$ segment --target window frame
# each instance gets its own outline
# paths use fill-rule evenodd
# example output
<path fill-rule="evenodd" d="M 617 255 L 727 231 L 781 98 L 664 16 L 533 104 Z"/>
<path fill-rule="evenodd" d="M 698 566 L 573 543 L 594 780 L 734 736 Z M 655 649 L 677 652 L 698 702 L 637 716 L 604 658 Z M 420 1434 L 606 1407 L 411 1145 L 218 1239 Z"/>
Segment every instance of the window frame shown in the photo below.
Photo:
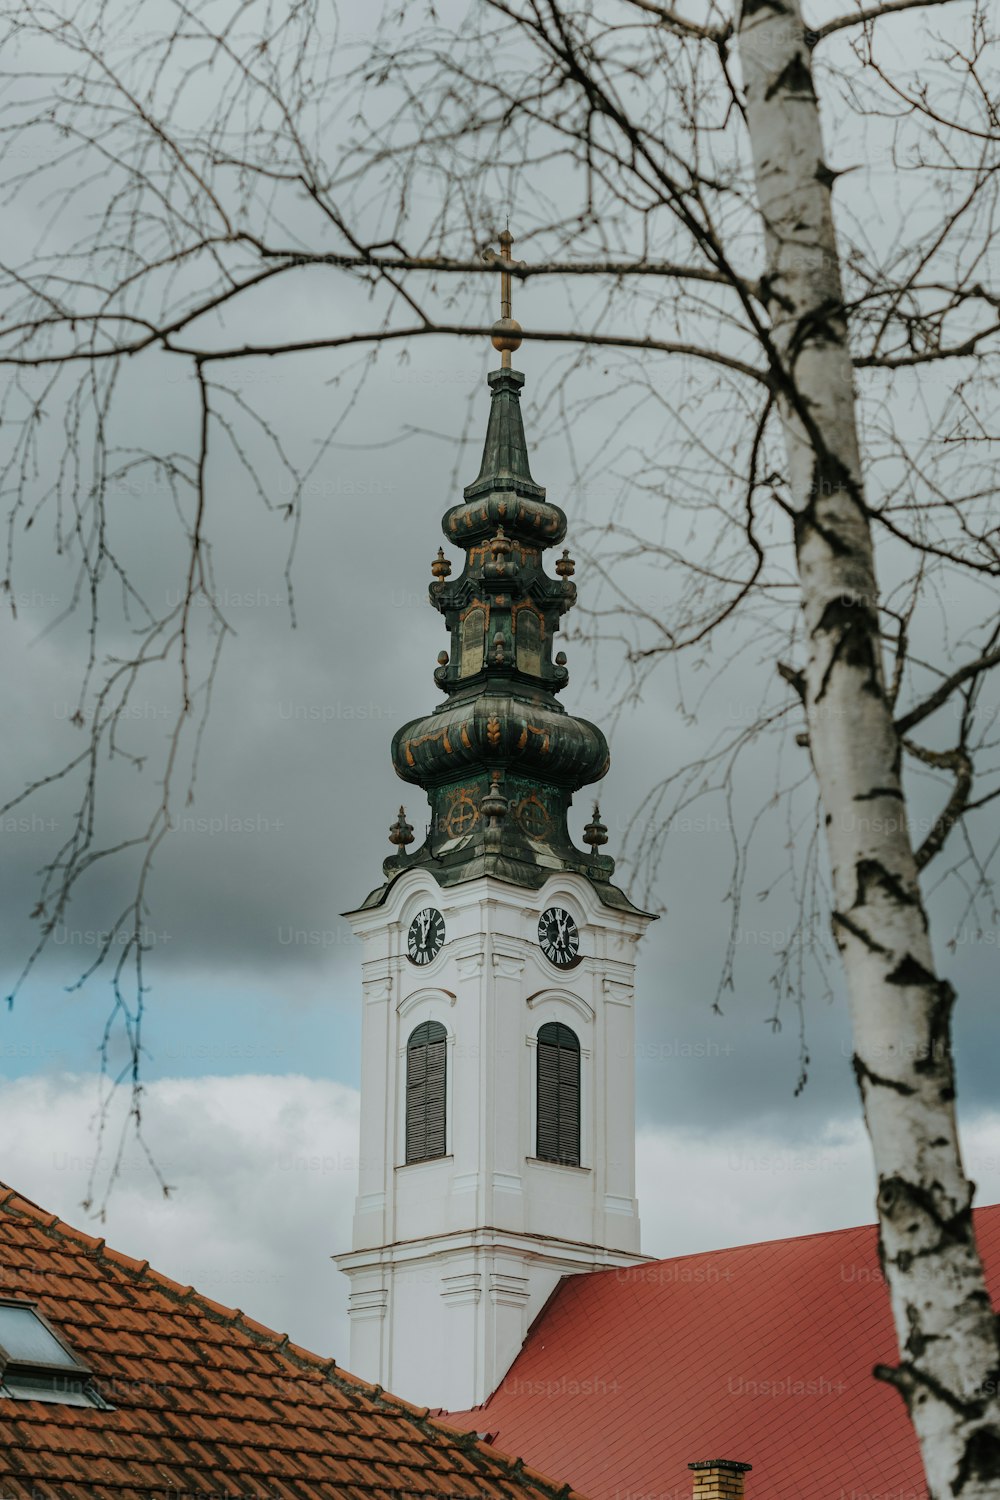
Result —
<path fill-rule="evenodd" d="M 2 1317 L 0 1317 L 0 1399 L 47 1401 L 51 1404 L 81 1405 L 81 1402 L 60 1402 L 60 1396 L 72 1394 L 82 1396 L 87 1404 L 99 1409 L 111 1409 L 93 1385 L 93 1373 L 90 1367 L 82 1360 L 62 1333 L 50 1322 L 34 1299 L 0 1296 L 0 1313 L 6 1307 L 30 1312 L 66 1355 L 65 1362 L 18 1358 L 11 1355 L 2 1341 Z M 26 1394 L 15 1387 L 20 1380 L 31 1386 L 37 1384 L 38 1396 Z M 7 1389 L 8 1376 L 14 1385 Z"/>
<path fill-rule="evenodd" d="M 554 1166 L 577 1168 L 583 1167 L 583 1047 L 578 1033 L 564 1021 L 545 1021 L 538 1026 L 535 1037 L 534 1093 L 535 1097 L 534 1126 L 534 1160 Z M 542 1148 L 543 1113 L 542 1108 L 542 1081 L 543 1049 L 552 1048 L 556 1054 L 556 1109 L 555 1127 L 557 1155 L 544 1154 Z M 559 1075 L 561 1065 L 560 1060 L 563 1050 L 575 1057 L 575 1079 L 571 1081 L 575 1089 L 575 1132 L 574 1151 L 570 1153 L 561 1150 L 563 1143 L 561 1127 L 563 1081 Z M 564 1033 L 572 1038 L 572 1045 L 564 1047 L 559 1040 L 553 1040 L 546 1036 L 547 1032 Z"/>
<path fill-rule="evenodd" d="M 443 1022 L 432 1017 L 419 1022 L 409 1031 L 403 1049 L 404 1062 L 403 1099 L 403 1166 L 413 1166 L 448 1158 L 449 1098 L 449 1057 L 450 1034 Z M 411 1084 L 410 1080 L 411 1056 L 421 1046 L 428 1054 L 431 1046 L 441 1046 L 440 1129 L 441 1149 L 430 1154 L 426 1153 L 427 1139 L 430 1132 L 428 1127 L 426 1088 L 428 1076 L 425 1072 L 423 1104 L 424 1114 L 423 1134 L 424 1154 L 410 1156 L 411 1112 Z M 414 1039 L 422 1032 L 428 1033 L 425 1041 L 415 1043 Z"/>

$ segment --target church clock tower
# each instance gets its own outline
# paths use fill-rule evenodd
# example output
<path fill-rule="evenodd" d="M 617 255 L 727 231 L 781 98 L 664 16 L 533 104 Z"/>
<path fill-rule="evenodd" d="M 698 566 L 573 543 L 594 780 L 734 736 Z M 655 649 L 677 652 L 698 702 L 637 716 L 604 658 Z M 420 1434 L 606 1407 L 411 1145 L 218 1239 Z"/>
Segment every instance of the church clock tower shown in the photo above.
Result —
<path fill-rule="evenodd" d="M 615 861 L 599 851 L 608 839 L 597 808 L 585 831 L 586 854 L 572 844 L 566 820 L 573 793 L 605 776 L 610 759 L 601 729 L 568 713 L 556 697 L 569 681 L 564 654 L 553 650 L 561 616 L 575 603 L 574 565 L 565 550 L 549 576 L 542 557 L 566 537 L 566 517 L 531 476 L 519 400 L 525 377 L 509 365 L 521 331 L 510 315 L 510 275 L 503 269 L 502 317 L 492 332 L 503 366 L 489 375 L 491 406 L 480 474 L 442 520 L 446 541 L 465 554 L 459 575 L 439 548 L 429 595 L 451 634 L 433 677 L 445 701 L 395 734 L 391 753 L 398 776 L 427 792 L 431 808 L 426 837 L 418 849 L 402 808 L 389 834 L 396 851 L 384 864 L 385 880 L 349 918 L 363 942 L 360 1167 L 352 1249 L 336 1259 L 350 1279 L 351 1370 L 418 1404 L 460 1410 L 484 1401 L 503 1380 L 533 1320 L 562 1275 L 641 1262 L 634 1184 L 634 967 L 637 942 L 649 920 L 612 882 Z M 501 267 L 510 265 L 510 235 L 503 234 Z"/>

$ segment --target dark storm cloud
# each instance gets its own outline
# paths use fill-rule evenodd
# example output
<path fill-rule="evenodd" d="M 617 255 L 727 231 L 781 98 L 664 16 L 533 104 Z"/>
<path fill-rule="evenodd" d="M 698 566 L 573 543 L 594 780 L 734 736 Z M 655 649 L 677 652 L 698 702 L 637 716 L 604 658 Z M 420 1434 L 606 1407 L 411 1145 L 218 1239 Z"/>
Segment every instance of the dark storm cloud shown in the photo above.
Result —
<path fill-rule="evenodd" d="M 188 983 L 206 993 L 252 971 L 289 1005 L 300 988 L 317 1004 L 325 982 L 332 1004 L 350 1005 L 356 992 L 358 955 L 341 913 L 379 882 L 388 826 L 401 799 L 418 827 L 426 806 L 422 794 L 394 778 L 387 751 L 393 730 L 439 698 L 430 678 L 444 627 L 425 599 L 430 560 L 440 541 L 439 516 L 456 495 L 451 473 L 473 478 L 487 409 L 481 350 L 427 343 L 403 366 L 383 355 L 342 437 L 354 446 L 331 449 L 307 485 L 301 538 L 293 571 L 297 628 L 292 630 L 283 571 L 288 529 L 250 493 L 238 462 L 220 448 L 211 473 L 211 514 L 219 597 L 234 632 L 225 647 L 193 806 L 176 799 L 173 831 L 158 854 L 150 893 L 151 977 Z M 640 1117 L 658 1122 L 754 1121 L 797 1131 L 854 1108 L 848 1026 L 836 976 L 832 1001 L 813 978 L 804 1000 L 811 1080 L 802 1098 L 792 1099 L 799 1066 L 799 1022 L 794 1003 L 783 1001 L 780 1033 L 772 1028 L 774 954 L 792 930 L 795 892 L 745 906 L 737 927 L 736 986 L 719 1017 L 711 1011 L 732 913 L 725 897 L 732 859 L 732 815 L 718 801 L 701 804 L 674 828 L 654 895 L 668 910 L 642 947 L 637 1065 Z M 25 645 L 67 589 L 67 571 L 40 553 L 22 585 L 31 600 L 8 633 L 6 676 L 11 718 L 5 784 L 14 787 L 80 738 L 68 722 L 80 660 L 80 625 L 64 626 L 33 648 Z M 614 720 L 612 770 L 600 793 L 616 853 L 643 791 L 709 742 L 735 713 L 732 688 L 706 693 L 696 725 L 682 722 L 666 680 Z M 73 801 L 62 790 L 16 815 L 28 821 L 4 830 L 5 956 L 24 953 L 34 873 L 69 824 Z M 248 380 L 246 391 L 304 449 L 327 429 L 349 392 L 321 383 L 321 361 L 290 360 L 270 382 Z M 120 865 L 97 867 L 74 902 L 45 973 L 68 984 L 129 893 L 128 872 Z M 959 946 L 948 965 L 963 995 L 958 1020 L 966 1101 L 972 1105 L 993 1096 L 979 1043 L 988 1021 L 989 935 Z M 164 544 L 166 495 L 155 487 L 117 496 L 148 593 L 168 599 L 179 586 L 175 552 Z M 619 665 L 613 646 L 592 654 L 571 645 L 568 706 L 609 724 Z M 155 806 L 154 774 L 120 766 L 101 773 L 107 836 L 136 831 Z M 532 416 L 543 383 L 530 350 L 526 413 L 536 475 L 578 523 L 566 461 Z M 177 682 L 164 678 L 137 694 L 128 743 L 153 755 L 170 728 Z M 749 764 L 736 817 L 744 822 L 770 794 L 771 759 Z M 404 427 L 460 432 L 469 390 L 476 391 L 476 435 L 464 446 L 424 434 L 393 441 Z M 767 665 L 742 680 L 739 702 L 760 702 L 771 678 Z M 165 408 L 165 437 L 178 440 L 187 414 L 181 399 Z M 780 863 L 783 829 L 773 827 L 760 857 L 765 871 Z M 576 577 L 584 602 L 596 582 L 582 566 Z M 578 798 L 578 822 L 590 807 L 585 793 Z"/>

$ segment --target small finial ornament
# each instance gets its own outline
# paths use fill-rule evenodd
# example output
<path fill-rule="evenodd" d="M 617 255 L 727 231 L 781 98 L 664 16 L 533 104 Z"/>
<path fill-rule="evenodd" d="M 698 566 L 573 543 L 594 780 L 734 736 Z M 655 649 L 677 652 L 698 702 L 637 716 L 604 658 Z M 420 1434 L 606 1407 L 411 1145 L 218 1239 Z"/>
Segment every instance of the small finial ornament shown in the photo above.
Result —
<path fill-rule="evenodd" d="M 437 660 L 438 664 L 442 667 L 447 666 L 449 662 L 449 652 L 443 650 L 438 653 Z"/>
<path fill-rule="evenodd" d="M 575 571 L 575 562 L 571 557 L 568 549 L 564 549 L 562 556 L 555 562 L 555 570 L 559 577 L 564 578 L 572 577 Z"/>
<path fill-rule="evenodd" d="M 501 368 L 511 369 L 511 353 L 520 347 L 522 329 L 512 315 L 510 266 L 512 265 L 511 252 L 513 239 L 507 228 L 499 235 L 501 274 L 501 317 L 494 324 L 491 331 L 492 346 L 501 353 Z"/>
<path fill-rule="evenodd" d="M 494 563 L 497 567 L 498 571 L 503 572 L 507 558 L 512 550 L 512 543 L 505 533 L 502 526 L 498 526 L 495 536 L 490 540 L 489 545 Z"/>
<path fill-rule="evenodd" d="M 397 820 L 391 825 L 388 836 L 390 843 L 401 850 L 414 841 L 413 827 L 406 820 L 404 807 L 400 806 Z"/>
<path fill-rule="evenodd" d="M 431 568 L 432 573 L 437 580 L 445 580 L 451 573 L 452 569 L 452 565 L 443 552 L 443 548 L 439 547 L 436 558 L 432 561 Z"/>
<path fill-rule="evenodd" d="M 481 811 L 488 819 L 491 827 L 495 827 L 500 820 L 506 816 L 508 809 L 508 803 L 501 793 L 499 784 L 501 777 L 501 772 L 495 770 L 492 774 L 490 787 L 480 804 Z"/>
<path fill-rule="evenodd" d="M 593 810 L 592 820 L 587 824 L 584 830 L 584 840 L 590 847 L 592 853 L 596 853 L 597 848 L 604 845 L 608 842 L 608 832 L 606 826 L 601 819 L 599 804 L 595 802 Z"/>
<path fill-rule="evenodd" d="M 486 819 L 483 840 L 484 852 L 498 854 L 502 847 L 502 838 L 501 825 L 508 812 L 508 802 L 501 792 L 500 787 L 501 772 L 493 771 L 490 788 L 480 803 L 481 811 Z"/>

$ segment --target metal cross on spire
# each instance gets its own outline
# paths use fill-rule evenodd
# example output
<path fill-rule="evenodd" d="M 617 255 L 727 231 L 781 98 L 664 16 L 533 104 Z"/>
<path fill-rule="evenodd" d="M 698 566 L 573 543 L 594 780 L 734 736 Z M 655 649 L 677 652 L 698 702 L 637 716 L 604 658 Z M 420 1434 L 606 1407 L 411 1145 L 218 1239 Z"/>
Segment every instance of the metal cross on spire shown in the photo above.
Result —
<path fill-rule="evenodd" d="M 508 227 L 499 234 L 501 278 L 501 316 L 491 329 L 491 340 L 494 348 L 501 352 L 501 368 L 511 369 L 511 353 L 521 346 L 521 327 L 512 316 L 511 278 L 510 269 L 513 263 L 511 256 L 513 240 Z"/>

